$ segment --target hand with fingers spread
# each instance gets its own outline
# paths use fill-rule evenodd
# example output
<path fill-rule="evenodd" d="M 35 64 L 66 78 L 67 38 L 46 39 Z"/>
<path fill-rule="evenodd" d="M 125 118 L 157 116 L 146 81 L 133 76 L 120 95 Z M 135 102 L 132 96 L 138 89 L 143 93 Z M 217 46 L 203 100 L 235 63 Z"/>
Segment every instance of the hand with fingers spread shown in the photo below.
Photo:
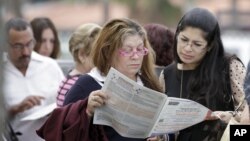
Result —
<path fill-rule="evenodd" d="M 17 114 L 25 111 L 32 108 L 37 105 L 40 105 L 41 104 L 41 100 L 45 98 L 41 96 L 37 96 L 33 95 L 31 96 L 29 96 L 24 99 L 21 103 L 11 107 L 9 111 L 9 113 L 12 117 L 13 116 Z"/>
<path fill-rule="evenodd" d="M 105 104 L 106 101 L 108 97 L 107 94 L 105 94 L 102 90 L 99 90 L 91 92 L 88 98 L 88 103 L 87 107 L 86 112 L 90 118 L 91 117 L 92 117 L 94 113 L 95 109 L 95 108 L 100 107 Z"/>

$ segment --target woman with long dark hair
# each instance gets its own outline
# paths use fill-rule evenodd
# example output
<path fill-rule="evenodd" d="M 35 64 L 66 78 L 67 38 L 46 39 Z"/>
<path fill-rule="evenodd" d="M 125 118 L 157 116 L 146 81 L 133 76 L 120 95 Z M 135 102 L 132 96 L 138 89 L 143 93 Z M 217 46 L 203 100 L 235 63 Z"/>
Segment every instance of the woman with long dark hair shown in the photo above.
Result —
<path fill-rule="evenodd" d="M 165 91 L 168 96 L 190 99 L 199 103 L 211 109 L 216 117 L 211 118 L 211 120 L 206 120 L 200 123 L 180 131 L 177 140 L 180 141 L 203 141 L 205 140 L 216 141 L 220 139 L 223 130 L 232 116 L 240 116 L 240 112 L 244 107 L 246 103 L 245 100 L 245 94 L 243 89 L 243 85 L 245 74 L 245 68 L 239 59 L 235 56 L 226 54 L 221 39 L 220 30 L 218 22 L 214 15 L 206 9 L 199 8 L 195 8 L 185 14 L 179 22 L 176 31 L 174 41 L 174 63 L 173 63 L 165 68 L 160 77 L 161 82 L 165 89 Z"/>

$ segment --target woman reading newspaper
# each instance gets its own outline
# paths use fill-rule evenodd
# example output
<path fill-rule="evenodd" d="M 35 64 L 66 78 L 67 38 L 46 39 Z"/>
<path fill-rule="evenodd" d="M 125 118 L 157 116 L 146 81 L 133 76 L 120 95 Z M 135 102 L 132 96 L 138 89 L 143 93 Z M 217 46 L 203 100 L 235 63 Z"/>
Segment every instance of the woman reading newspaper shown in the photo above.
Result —
<path fill-rule="evenodd" d="M 220 138 L 226 125 L 233 116 L 240 116 L 240 110 L 241 112 L 246 104 L 243 88 L 243 84 L 245 75 L 245 68 L 239 59 L 232 55 L 226 55 L 223 46 L 220 35 L 220 29 L 216 18 L 207 9 L 195 8 L 185 14 L 181 19 L 177 27 L 174 42 L 174 63 L 166 67 L 160 77 L 161 82 L 162 82 L 168 96 L 184 98 L 190 99 L 199 103 L 207 107 L 213 111 L 214 116 L 200 123 L 180 131 L 177 138 L 178 141 L 218 141 Z"/>
<path fill-rule="evenodd" d="M 140 24 L 128 19 L 115 19 L 110 21 L 103 27 L 91 53 L 95 67 L 86 75 L 81 76 L 68 93 L 64 102 L 64 107 L 60 109 L 55 109 L 47 121 L 38 132 L 39 136 L 46 140 L 61 141 L 89 141 L 87 140 L 96 141 L 132 141 L 155 140 L 162 140 L 162 136 L 151 137 L 147 139 L 127 138 L 120 135 L 112 128 L 107 126 L 95 125 L 92 122 L 95 109 L 104 105 L 108 98 L 107 94 L 103 93 L 100 89 L 101 89 L 108 73 L 111 67 L 115 68 L 117 70 L 132 80 L 140 84 L 157 91 L 162 91 L 157 78 L 154 67 L 154 53 L 148 42 L 145 31 Z"/>

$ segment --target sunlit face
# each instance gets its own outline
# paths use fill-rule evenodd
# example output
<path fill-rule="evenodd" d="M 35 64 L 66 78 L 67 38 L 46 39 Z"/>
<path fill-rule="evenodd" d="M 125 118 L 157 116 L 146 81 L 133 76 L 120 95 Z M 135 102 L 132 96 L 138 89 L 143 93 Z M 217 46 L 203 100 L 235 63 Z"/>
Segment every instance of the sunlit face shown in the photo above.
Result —
<path fill-rule="evenodd" d="M 52 52 L 53 52 L 55 39 L 53 32 L 50 28 L 46 28 L 48 29 L 43 30 L 42 35 L 42 40 L 40 49 L 38 51 L 39 54 L 46 56 L 49 56 L 47 57 L 51 56 Z"/>
<path fill-rule="evenodd" d="M 207 42 L 204 38 L 204 34 L 205 34 L 201 29 L 197 28 L 190 27 L 186 27 L 183 31 L 181 31 L 177 37 L 177 51 L 178 55 L 182 62 L 186 65 L 190 65 L 196 67 L 201 61 L 204 57 L 208 49 L 207 46 Z"/>
<path fill-rule="evenodd" d="M 33 33 L 31 28 L 27 28 L 27 29 L 22 31 L 18 31 L 14 29 L 10 29 L 9 33 L 8 42 L 9 44 L 8 53 L 10 61 L 15 65 L 17 69 L 22 70 L 26 70 L 30 61 L 32 51 L 34 46 L 34 42 Z"/>
<path fill-rule="evenodd" d="M 114 57 L 113 62 L 113 67 L 125 75 L 132 79 L 136 79 L 136 75 L 139 71 L 142 65 L 143 58 L 147 53 L 145 50 L 143 40 L 139 35 L 129 35 L 124 39 L 122 47 L 117 50 L 116 53 L 116 57 Z"/>

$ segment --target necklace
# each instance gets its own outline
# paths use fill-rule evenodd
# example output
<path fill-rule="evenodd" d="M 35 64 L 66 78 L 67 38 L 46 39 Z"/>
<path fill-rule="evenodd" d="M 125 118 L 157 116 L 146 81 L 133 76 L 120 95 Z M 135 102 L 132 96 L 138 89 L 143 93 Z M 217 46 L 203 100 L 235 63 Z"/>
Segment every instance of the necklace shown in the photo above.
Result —
<path fill-rule="evenodd" d="M 183 68 L 181 71 L 181 78 L 180 91 L 180 98 L 182 98 L 183 84 Z"/>

